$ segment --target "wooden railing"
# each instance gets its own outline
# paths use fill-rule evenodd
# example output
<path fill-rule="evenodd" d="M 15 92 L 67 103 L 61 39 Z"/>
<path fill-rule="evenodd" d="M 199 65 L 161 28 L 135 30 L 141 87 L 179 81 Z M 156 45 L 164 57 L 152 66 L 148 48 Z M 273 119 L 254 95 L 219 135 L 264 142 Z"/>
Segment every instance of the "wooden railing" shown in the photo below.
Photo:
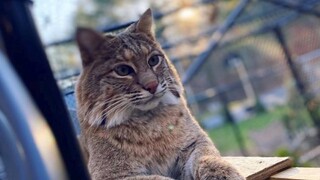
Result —
<path fill-rule="evenodd" d="M 273 180 L 320 180 L 320 168 L 312 168 L 292 167 L 292 160 L 288 157 L 224 157 L 228 162 L 232 164 L 249 180 L 262 180 L 266 179 Z"/>

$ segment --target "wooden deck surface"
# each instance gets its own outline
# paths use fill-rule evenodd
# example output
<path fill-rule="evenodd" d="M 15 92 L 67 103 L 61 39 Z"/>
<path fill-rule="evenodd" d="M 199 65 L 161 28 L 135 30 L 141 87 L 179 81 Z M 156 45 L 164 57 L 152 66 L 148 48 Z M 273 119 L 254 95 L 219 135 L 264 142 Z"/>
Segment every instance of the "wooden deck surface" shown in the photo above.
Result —
<path fill-rule="evenodd" d="M 271 176 L 270 180 L 289 180 L 287 179 L 294 180 L 320 180 L 320 168 L 298 168 L 294 167 L 296 168 L 291 168 L 281 172 L 275 175 Z"/>
<path fill-rule="evenodd" d="M 292 162 L 290 158 L 286 157 L 224 157 L 227 161 L 236 167 L 247 179 L 248 180 L 258 180 L 267 179 L 273 175 L 292 166 Z"/>
<path fill-rule="evenodd" d="M 320 180 L 320 168 L 316 167 L 312 168 L 292 167 L 292 160 L 288 157 L 224 157 L 228 162 L 232 164 L 245 176 L 247 180 L 266 180 L 264 179 L 271 180 Z"/>

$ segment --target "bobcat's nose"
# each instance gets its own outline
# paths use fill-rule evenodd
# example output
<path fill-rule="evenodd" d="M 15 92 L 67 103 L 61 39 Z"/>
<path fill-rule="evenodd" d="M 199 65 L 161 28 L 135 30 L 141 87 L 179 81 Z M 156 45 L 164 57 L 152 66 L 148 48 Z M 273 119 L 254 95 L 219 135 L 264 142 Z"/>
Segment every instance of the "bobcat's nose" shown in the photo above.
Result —
<path fill-rule="evenodd" d="M 156 91 L 158 86 L 158 82 L 156 81 L 153 81 L 146 83 L 143 88 L 148 91 L 152 94 L 154 94 Z"/>

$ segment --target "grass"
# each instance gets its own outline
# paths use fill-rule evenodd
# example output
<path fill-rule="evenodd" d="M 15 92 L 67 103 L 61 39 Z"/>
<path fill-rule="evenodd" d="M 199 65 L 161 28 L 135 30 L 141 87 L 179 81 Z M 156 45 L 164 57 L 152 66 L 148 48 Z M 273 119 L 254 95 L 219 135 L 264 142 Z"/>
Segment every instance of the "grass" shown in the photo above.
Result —
<path fill-rule="evenodd" d="M 280 107 L 272 111 L 255 115 L 255 116 L 248 119 L 244 121 L 238 123 L 240 129 L 243 136 L 245 145 L 246 147 L 250 147 L 251 143 L 249 138 L 249 134 L 251 131 L 255 131 L 266 127 L 273 122 L 282 120 L 287 111 L 287 107 Z M 210 137 L 214 142 L 218 149 L 223 152 L 229 152 L 238 149 L 238 145 L 231 125 L 230 124 L 226 124 L 222 126 L 208 131 L 208 133 Z"/>

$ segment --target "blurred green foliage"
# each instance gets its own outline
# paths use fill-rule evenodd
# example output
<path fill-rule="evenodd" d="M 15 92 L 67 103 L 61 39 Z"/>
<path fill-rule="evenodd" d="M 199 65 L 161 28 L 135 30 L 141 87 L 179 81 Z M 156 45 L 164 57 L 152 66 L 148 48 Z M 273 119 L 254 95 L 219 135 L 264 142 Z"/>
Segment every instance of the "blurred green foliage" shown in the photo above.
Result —
<path fill-rule="evenodd" d="M 293 152 L 285 148 L 279 148 L 275 153 L 276 156 L 283 157 L 289 157 L 291 158 L 293 162 L 293 166 L 296 167 L 310 167 L 313 165 L 310 163 L 300 163 L 299 160 L 299 154 L 295 152 Z"/>

